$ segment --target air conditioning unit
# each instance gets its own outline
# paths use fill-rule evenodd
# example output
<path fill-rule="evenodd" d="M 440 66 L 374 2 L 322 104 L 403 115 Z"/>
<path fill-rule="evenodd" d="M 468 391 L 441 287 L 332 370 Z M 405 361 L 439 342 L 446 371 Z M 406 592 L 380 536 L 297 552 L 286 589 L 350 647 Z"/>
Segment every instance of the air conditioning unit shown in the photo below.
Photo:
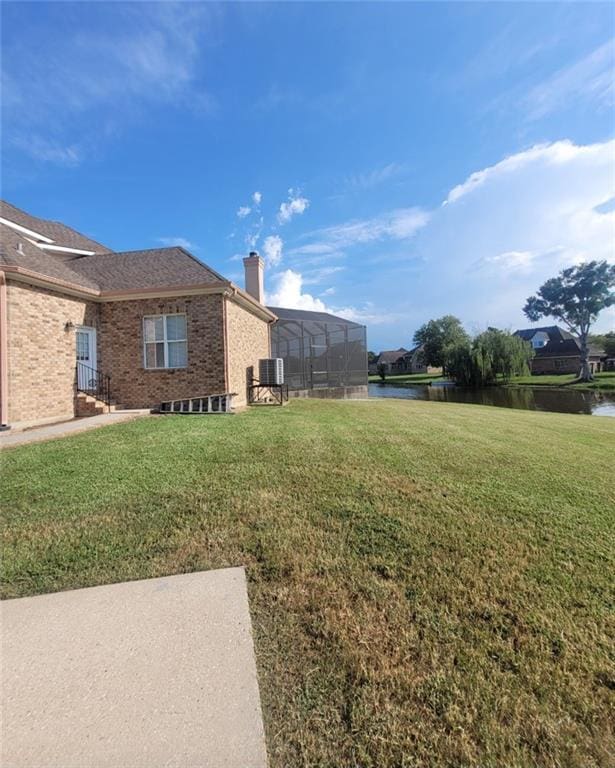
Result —
<path fill-rule="evenodd" d="M 259 382 L 261 386 L 278 386 L 284 383 L 283 359 L 280 358 L 259 359 Z"/>

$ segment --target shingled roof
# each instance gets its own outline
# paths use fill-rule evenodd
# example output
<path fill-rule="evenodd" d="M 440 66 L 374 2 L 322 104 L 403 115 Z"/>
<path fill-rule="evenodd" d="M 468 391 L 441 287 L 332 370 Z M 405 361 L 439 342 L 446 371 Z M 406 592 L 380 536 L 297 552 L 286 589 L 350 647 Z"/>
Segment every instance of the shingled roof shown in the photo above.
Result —
<path fill-rule="evenodd" d="M 0 222 L 0 265 L 20 267 L 41 276 L 103 293 L 112 292 L 177 288 L 198 285 L 230 285 L 227 280 L 179 246 L 132 251 L 114 252 L 64 225 L 39 219 L 3 202 L 1 211 L 3 218 L 49 239 L 55 235 L 54 244 L 96 252 L 92 255 L 82 255 L 46 250 L 44 241 L 32 242 L 33 238 Z"/>
<path fill-rule="evenodd" d="M 60 222 L 43 219 L 30 214 L 3 200 L 0 200 L 0 217 L 53 241 L 54 245 L 97 252 L 108 252 L 110 249 Z"/>
<path fill-rule="evenodd" d="M 49 252 L 44 251 L 14 230 L 0 222 L 0 269 L 3 265 L 23 268 L 37 274 L 77 286 L 93 290 L 99 290 L 98 284 L 92 279 L 76 271 L 71 267 L 69 262 L 54 256 Z"/>
<path fill-rule="evenodd" d="M 545 327 L 540 327 L 516 330 L 514 334 L 520 337 L 524 340 L 529 341 L 533 338 L 536 333 L 541 332 L 546 333 L 550 341 L 560 342 L 569 339 L 575 339 L 574 335 L 568 331 L 557 326 L 549 326 Z"/>
<path fill-rule="evenodd" d="M 380 352 L 380 353 L 377 359 L 377 363 L 394 363 L 403 357 L 410 351 L 404 348 L 400 348 L 397 350 L 388 350 Z"/>

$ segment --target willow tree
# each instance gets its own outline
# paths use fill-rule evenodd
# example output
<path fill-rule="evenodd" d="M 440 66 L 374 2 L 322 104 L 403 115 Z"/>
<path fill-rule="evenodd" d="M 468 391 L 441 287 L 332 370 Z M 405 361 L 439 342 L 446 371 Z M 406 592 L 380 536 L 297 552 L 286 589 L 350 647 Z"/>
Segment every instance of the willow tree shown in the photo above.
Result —
<path fill-rule="evenodd" d="M 508 382 L 512 376 L 529 374 L 529 363 L 534 353 L 531 345 L 508 332 L 490 328 L 470 341 L 468 340 L 455 343 L 446 347 L 444 353 L 447 370 L 457 383 L 463 386 L 477 387 Z"/>
<path fill-rule="evenodd" d="M 561 322 L 579 339 L 581 363 L 579 374 L 579 381 L 591 381 L 593 377 L 589 363 L 589 349 L 588 338 L 591 326 L 596 320 L 601 311 L 615 303 L 615 266 L 605 261 L 592 261 L 565 269 L 556 277 L 546 281 L 534 296 L 528 298 L 523 311 L 530 321 L 535 322 L 546 317 L 551 317 Z"/>

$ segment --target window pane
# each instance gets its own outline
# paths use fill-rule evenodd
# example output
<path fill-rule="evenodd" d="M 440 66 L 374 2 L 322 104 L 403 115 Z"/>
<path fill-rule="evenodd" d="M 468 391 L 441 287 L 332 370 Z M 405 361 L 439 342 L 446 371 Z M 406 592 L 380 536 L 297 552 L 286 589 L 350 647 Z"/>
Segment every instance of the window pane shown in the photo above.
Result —
<path fill-rule="evenodd" d="M 169 367 L 185 367 L 187 364 L 187 342 L 183 341 L 179 342 L 168 342 L 168 361 Z"/>
<path fill-rule="evenodd" d="M 164 368 L 164 343 L 147 343 L 145 347 L 146 349 L 146 368 Z"/>
<path fill-rule="evenodd" d="M 158 316 L 156 317 L 148 317 L 144 318 L 144 333 L 146 342 L 161 341 L 164 339 L 164 316 Z"/>
<path fill-rule="evenodd" d="M 167 328 L 167 338 L 169 341 L 178 340 L 186 340 L 186 315 L 170 315 L 166 316 Z"/>
<path fill-rule="evenodd" d="M 89 334 L 85 332 L 77 331 L 76 336 L 76 348 L 77 360 L 83 361 L 84 360 L 89 360 Z"/>

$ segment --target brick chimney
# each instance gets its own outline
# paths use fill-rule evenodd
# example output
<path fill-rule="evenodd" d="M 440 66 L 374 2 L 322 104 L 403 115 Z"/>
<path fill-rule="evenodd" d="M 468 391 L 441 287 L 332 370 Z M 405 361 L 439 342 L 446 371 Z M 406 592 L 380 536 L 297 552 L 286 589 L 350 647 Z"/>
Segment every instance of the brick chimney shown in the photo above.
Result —
<path fill-rule="evenodd" d="M 245 291 L 262 304 L 264 300 L 264 262 L 257 252 L 251 251 L 249 256 L 243 259 L 245 274 Z"/>

